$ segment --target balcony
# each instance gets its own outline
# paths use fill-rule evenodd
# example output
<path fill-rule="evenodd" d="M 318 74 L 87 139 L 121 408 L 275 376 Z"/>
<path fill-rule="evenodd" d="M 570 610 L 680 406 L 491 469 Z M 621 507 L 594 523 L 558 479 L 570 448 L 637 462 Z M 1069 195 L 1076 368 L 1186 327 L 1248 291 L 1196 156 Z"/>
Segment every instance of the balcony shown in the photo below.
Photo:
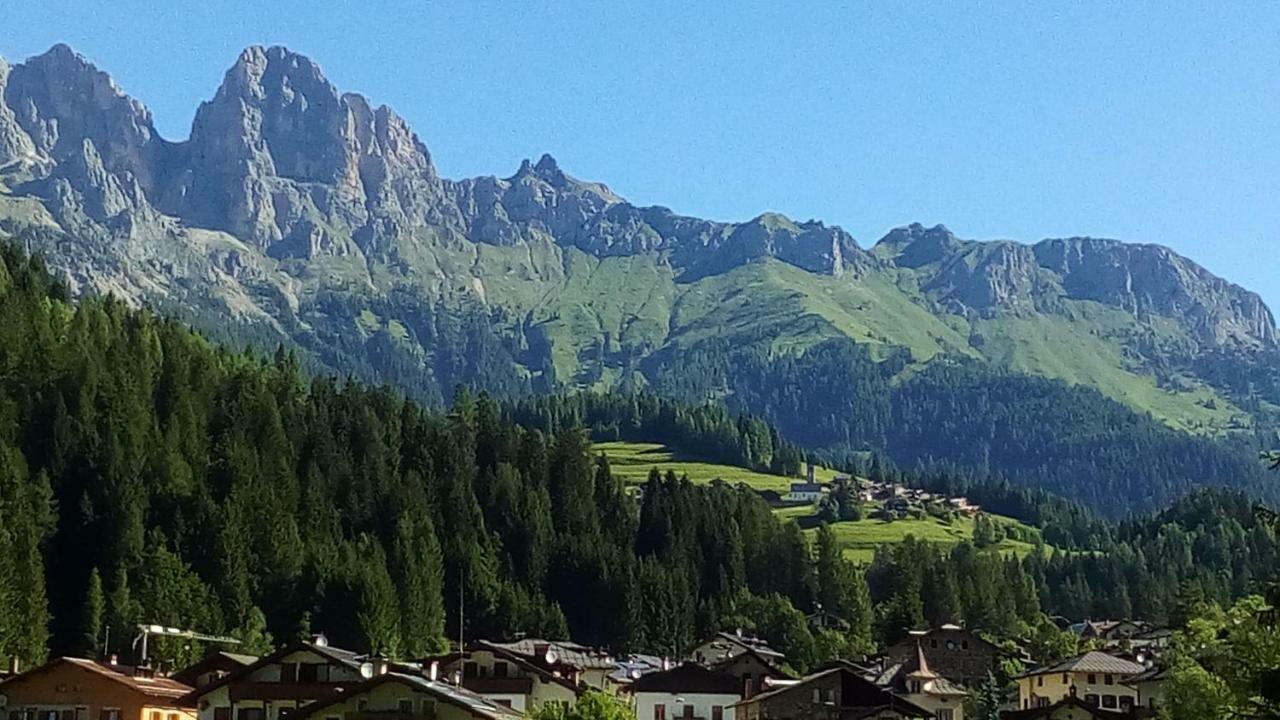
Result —
<path fill-rule="evenodd" d="M 245 700 L 272 701 L 294 700 L 299 701 L 310 701 L 326 698 L 337 690 L 351 687 L 354 683 L 340 682 L 323 683 L 319 682 L 300 682 L 292 683 L 270 682 L 239 682 L 230 684 L 229 691 L 230 701 L 235 702 Z"/>
<path fill-rule="evenodd" d="M 527 695 L 532 692 L 533 682 L 532 678 L 526 677 L 464 677 L 461 685 L 466 689 L 481 694 L 496 694 Z"/>

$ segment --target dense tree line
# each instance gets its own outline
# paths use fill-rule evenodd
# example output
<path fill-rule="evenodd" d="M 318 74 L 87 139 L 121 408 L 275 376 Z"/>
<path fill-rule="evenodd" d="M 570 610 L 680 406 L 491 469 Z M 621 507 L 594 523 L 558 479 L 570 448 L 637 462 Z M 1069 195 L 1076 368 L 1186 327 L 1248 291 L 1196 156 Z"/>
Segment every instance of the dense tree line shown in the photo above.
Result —
<path fill-rule="evenodd" d="M 874 359 L 869 349 L 844 338 L 824 342 L 801 355 L 773 355 L 763 349 L 706 343 L 693 351 L 656 356 L 649 369 L 656 392 L 692 403 L 721 397 L 731 410 L 757 415 L 778 429 L 780 435 L 842 465 L 870 451 L 883 452 L 900 467 L 945 463 L 979 474 L 1002 473 L 1009 481 L 1054 492 L 1112 517 L 1157 510 L 1196 487 L 1207 484 L 1235 487 L 1275 501 L 1280 495 L 1255 462 L 1258 441 L 1251 436 L 1229 441 L 1186 434 L 1127 408 L 1092 389 L 993 369 L 978 363 L 942 360 L 894 381 L 909 360 L 903 351 Z"/>
<path fill-rule="evenodd" d="M 777 430 L 760 419 L 746 415 L 735 416 L 716 404 L 689 405 L 654 395 L 638 393 L 581 393 L 569 395 L 545 395 L 526 398 L 509 405 L 508 417 L 514 422 L 552 433 L 575 427 L 586 427 L 597 441 L 632 440 L 664 443 L 698 459 L 739 466 L 782 475 L 799 475 L 806 455 L 799 447 L 780 438 Z"/>
<path fill-rule="evenodd" d="M 828 529 L 807 537 L 796 523 L 780 521 L 760 498 L 746 489 L 694 485 L 680 478 L 652 473 L 636 502 L 593 449 L 583 422 L 605 429 L 616 415 L 656 426 L 673 419 L 682 438 L 722 437 L 722 449 L 771 466 L 789 446 L 763 424 L 705 408 L 679 408 L 641 396 L 550 401 L 506 409 L 488 396 L 460 392 L 447 412 L 431 411 L 389 390 L 321 377 L 307 382 L 294 356 L 283 349 L 270 358 L 213 345 L 181 324 L 106 298 L 71 304 L 40 263 L 6 247 L 0 257 L 0 650 L 36 662 L 47 652 L 126 651 L 139 622 L 236 634 L 251 652 L 293 635 L 324 630 L 337 644 L 413 657 L 438 650 L 461 629 L 469 636 L 560 635 L 615 649 L 675 654 L 712 629 L 752 628 L 786 651 L 796 669 L 869 649 L 921 624 L 955 618 L 995 634 L 1033 634 L 1045 625 L 1039 613 L 1171 616 L 1187 594 L 1225 600 L 1246 591 L 1275 564 L 1274 535 L 1228 498 L 1205 496 L 1161 516 L 1112 528 L 1096 549 L 1070 553 L 1037 552 L 1019 562 L 965 543 L 948 552 L 914 541 L 881 552 L 866 570 L 848 564 Z M 813 630 L 805 616 L 821 608 L 849 621 L 843 631 Z M 154 656 L 170 663 L 188 659 L 200 649 L 159 641 Z M 521 412 L 544 418 L 527 426 L 510 420 Z"/>
<path fill-rule="evenodd" d="M 34 661 L 46 652 L 99 652 L 111 627 L 110 650 L 125 650 L 139 621 L 237 634 L 259 651 L 272 640 L 320 629 L 340 644 L 410 656 L 431 652 L 456 633 L 463 604 L 467 635 L 501 638 L 520 632 L 573 637 L 618 649 L 678 653 L 696 637 L 729 624 L 775 631 L 795 645 L 834 651 L 850 641 L 812 636 L 803 618 L 819 593 L 845 597 L 826 585 L 862 576 L 828 554 L 818 558 L 795 524 L 779 522 L 752 492 L 698 486 L 674 477 L 652 477 L 638 506 L 595 453 L 584 429 L 564 424 L 548 432 L 508 422 L 498 402 L 461 391 L 448 413 L 432 412 L 387 390 L 322 378 L 306 382 L 291 352 L 279 351 L 270 359 L 213 346 L 181 324 L 104 298 L 71 305 L 40 264 L 7 247 L 0 255 L 0 572 L 0 651 Z M 176 659 L 195 651 L 159 643 L 156 656 Z M 864 626 L 851 634 L 865 646 L 870 630 Z M 757 456 L 772 463 L 778 447 Z"/>

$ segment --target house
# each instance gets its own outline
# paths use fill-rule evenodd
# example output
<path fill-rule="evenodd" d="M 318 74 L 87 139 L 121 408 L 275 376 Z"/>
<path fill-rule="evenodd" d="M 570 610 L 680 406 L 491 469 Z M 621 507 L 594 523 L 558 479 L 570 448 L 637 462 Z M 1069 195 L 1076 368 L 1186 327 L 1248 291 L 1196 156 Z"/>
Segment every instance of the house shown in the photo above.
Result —
<path fill-rule="evenodd" d="M 1135 716 L 1130 711 L 1110 710 L 1093 705 L 1074 696 L 1068 696 L 1050 705 L 1014 710 L 1001 710 L 1000 720 L 1129 720 Z"/>
<path fill-rule="evenodd" d="M 939 720 L 963 720 L 963 704 L 969 693 L 962 687 L 931 670 L 921 642 L 918 638 L 915 657 L 907 663 L 892 666 L 877 682 L 899 696 L 931 712 Z"/>
<path fill-rule="evenodd" d="M 491 642 L 487 644 L 522 656 L 531 661 L 544 664 L 565 678 L 577 674 L 577 681 L 596 689 L 605 689 L 610 686 L 609 676 L 615 668 L 615 659 L 609 654 L 601 650 L 569 641 L 556 641 L 526 638 L 515 642 L 505 643 Z"/>
<path fill-rule="evenodd" d="M 452 652 L 442 656 L 422 659 L 423 668 L 436 667 L 439 677 L 450 678 L 454 683 L 493 702 L 506 705 L 520 712 L 527 712 L 548 702 L 575 703 L 579 693 L 578 671 L 557 665 L 555 653 L 544 654 L 541 658 L 512 651 L 501 645 L 485 641 L 477 641 L 468 644 L 464 652 Z"/>
<path fill-rule="evenodd" d="M 900 720 L 906 718 L 934 718 L 933 714 L 921 707 L 862 677 L 851 668 L 838 665 L 807 676 L 793 683 L 781 686 L 740 701 L 735 707 L 735 720 Z"/>
<path fill-rule="evenodd" d="M 725 659 L 710 665 L 711 669 L 727 674 L 737 679 L 741 697 L 750 697 L 767 689 L 771 681 L 791 680 L 792 676 L 778 667 L 775 661 L 752 648 Z"/>
<path fill-rule="evenodd" d="M 341 692 L 313 703 L 291 714 L 291 720 L 516 720 L 524 716 L 509 707 L 488 700 L 465 689 L 418 674 L 389 671 L 372 677 Z"/>
<path fill-rule="evenodd" d="M 733 705 L 742 699 L 741 681 L 733 675 L 707 668 L 692 662 L 687 662 L 675 668 L 646 674 L 635 680 L 626 690 L 632 695 L 637 720 L 734 720 Z"/>
<path fill-rule="evenodd" d="M 194 707 L 183 699 L 191 691 L 190 687 L 168 678 L 156 677 L 148 670 L 125 668 L 81 658 L 61 657 L 28 671 L 7 676 L 0 684 L 1 704 L 13 720 L 195 720 Z"/>
<path fill-rule="evenodd" d="M 1165 702 L 1164 686 L 1169 674 L 1168 668 L 1156 666 L 1149 669 L 1129 679 L 1126 684 L 1135 689 L 1137 694 L 1134 706 L 1148 712 L 1153 715 Z"/>
<path fill-rule="evenodd" d="M 803 482 L 791 483 L 789 492 L 784 496 L 784 500 L 789 503 L 809 503 L 816 502 L 822 498 L 823 493 L 823 489 L 821 485 L 817 483 Z"/>
<path fill-rule="evenodd" d="M 238 654 L 221 651 L 214 651 L 196 663 L 173 674 L 172 679 L 195 688 L 201 688 L 235 671 L 252 664 L 258 660 L 257 656 Z"/>
<path fill-rule="evenodd" d="M 281 720 L 292 711 L 364 681 L 365 662 L 354 652 L 330 646 L 322 634 L 309 641 L 298 641 L 190 691 L 181 700 L 198 708 L 198 720 Z"/>
<path fill-rule="evenodd" d="M 733 632 L 719 632 L 695 647 L 687 654 L 693 661 L 706 665 L 713 665 L 751 650 L 766 658 L 772 663 L 780 663 L 785 659 L 783 654 L 769 647 L 765 641 L 739 631 Z"/>
<path fill-rule="evenodd" d="M 968 687 L 977 687 L 985 681 L 989 672 L 994 671 L 1007 654 L 1004 650 L 975 634 L 956 625 L 949 624 L 924 632 L 915 632 L 886 650 L 886 667 L 909 664 L 915 660 L 917 647 L 922 647 L 928 656 L 931 669 L 941 677 Z"/>
<path fill-rule="evenodd" d="M 1127 620 L 1104 620 L 1100 621 L 1086 621 L 1080 628 L 1080 641 L 1095 641 L 1105 647 L 1115 647 L 1134 638 L 1150 632 L 1155 628 L 1149 624 L 1141 621 Z"/>
<path fill-rule="evenodd" d="M 1093 651 L 1047 666 L 1029 671 L 1016 678 L 1019 692 L 1018 706 L 1022 709 L 1046 707 L 1070 697 L 1082 697 L 1084 703 L 1107 710 L 1128 710 L 1137 704 L 1138 691 L 1133 687 L 1125 684 L 1146 671 L 1143 665 L 1098 651 Z"/>

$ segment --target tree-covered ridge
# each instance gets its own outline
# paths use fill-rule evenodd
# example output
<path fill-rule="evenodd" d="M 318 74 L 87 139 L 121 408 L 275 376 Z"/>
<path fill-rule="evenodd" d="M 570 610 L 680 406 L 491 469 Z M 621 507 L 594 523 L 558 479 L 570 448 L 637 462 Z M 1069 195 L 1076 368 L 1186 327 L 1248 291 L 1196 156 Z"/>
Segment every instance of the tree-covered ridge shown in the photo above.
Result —
<path fill-rule="evenodd" d="M 0 251 L 0 511 L 0 650 L 34 662 L 48 652 L 100 651 L 109 625 L 112 651 L 128 648 L 130 630 L 138 621 L 236 634 L 253 650 L 306 630 L 324 630 L 335 643 L 410 657 L 434 651 L 456 633 L 462 597 L 468 637 L 563 636 L 612 648 L 674 654 L 716 628 L 752 627 L 786 651 L 796 669 L 871 648 L 925 622 L 961 621 L 1001 637 L 1039 633 L 1044 610 L 1103 615 L 1166 613 L 1186 594 L 1228 598 L 1246 590 L 1275 563 L 1274 534 L 1216 514 L 1235 507 L 1212 498 L 1199 510 L 1111 531 L 1097 549 L 1008 560 L 964 542 L 943 559 L 937 549 L 914 541 L 885 552 L 865 571 L 843 560 L 832 533 L 821 529 L 811 544 L 794 522 L 780 521 L 752 491 L 692 484 L 672 476 L 650 476 L 637 507 L 570 417 L 587 406 L 605 426 L 613 410 L 673 409 L 676 432 L 723 432 L 725 438 L 774 436 L 754 421 L 638 398 L 568 399 L 549 433 L 511 422 L 498 402 L 462 391 L 447 414 L 427 410 L 389 390 L 320 378 L 307 383 L 287 351 L 269 359 L 212 345 L 181 324 L 106 298 L 70 304 L 39 262 L 8 246 Z M 848 632 L 813 631 L 804 618 L 819 606 L 852 622 Z M 160 642 L 155 657 L 173 663 L 199 650 Z"/>
<path fill-rule="evenodd" d="M 932 360 L 972 359 L 985 367 L 1085 386 L 1175 428 L 1206 434 L 1235 433 L 1276 424 L 1280 397 L 1274 360 L 1279 349 L 1273 316 L 1258 297 L 1163 247 L 1088 238 L 1051 239 L 1032 245 L 958 239 L 944 227 L 897 227 L 868 251 L 840 228 L 766 213 L 742 222 L 718 222 L 631 204 L 602 184 L 572 178 L 550 156 L 523 164 L 510 177 L 440 178 L 426 145 L 394 111 L 332 86 L 314 61 L 282 47 L 249 47 L 236 60 L 182 142 L 161 139 L 146 108 L 71 48 L 61 45 L 12 67 L 0 65 L 0 237 L 10 236 L 44 251 L 79 294 L 106 291 L 183 316 L 212 336 L 254 340 L 261 348 L 292 343 L 305 365 L 375 383 L 388 382 L 440 408 L 459 381 L 507 399 L 525 393 L 650 388 L 668 359 L 725 342 L 776 357 L 799 356 L 834 338 L 869 347 L 874 358 L 905 358 L 892 377 L 902 380 Z M 764 415 L 775 388 L 754 383 L 750 411 Z M 1017 457 L 1039 468 L 1055 460 Z M 844 437 L 838 424 L 822 429 Z"/>
<path fill-rule="evenodd" d="M 659 392 L 691 402 L 720 397 L 733 410 L 753 413 L 777 428 L 781 437 L 848 464 L 847 453 L 884 452 L 899 467 L 943 464 L 972 475 L 1003 475 L 1011 482 L 1047 490 L 1113 517 L 1156 510 L 1199 486 L 1228 486 L 1275 500 L 1277 492 L 1255 460 L 1261 439 L 1250 436 L 1216 439 L 1184 434 L 1111 400 L 1095 390 L 967 362 L 937 361 L 902 375 L 910 359 L 901 353 L 877 360 L 865 347 L 837 338 L 815 346 L 802 355 L 778 355 L 729 343 L 707 344 L 694 352 L 665 354 L 656 362 L 654 388 Z"/>
<path fill-rule="evenodd" d="M 617 648 L 671 652 L 727 622 L 795 624 L 825 581 L 798 526 L 779 522 L 753 493 L 694 486 L 673 477 L 651 479 L 638 509 L 577 427 L 546 433 L 507 422 L 497 402 L 461 393 L 447 415 L 428 411 L 388 390 L 319 378 L 307 385 L 288 352 L 268 360 L 212 346 L 179 323 L 102 298 L 71 306 L 38 261 L 7 247 L 0 254 L 0 497 L 5 513 L 0 561 L 7 601 L 0 615 L 0 649 L 34 661 L 46 652 L 101 650 L 105 626 L 112 626 L 112 650 L 128 647 L 130 628 L 139 621 L 237 634 L 257 646 L 307 627 L 324 630 L 338 643 L 411 656 L 439 649 L 447 630 L 456 631 L 460 593 L 465 602 L 467 636 L 508 637 L 518 632 L 565 636 Z M 839 577 L 860 582 L 862 575 L 842 564 Z"/>

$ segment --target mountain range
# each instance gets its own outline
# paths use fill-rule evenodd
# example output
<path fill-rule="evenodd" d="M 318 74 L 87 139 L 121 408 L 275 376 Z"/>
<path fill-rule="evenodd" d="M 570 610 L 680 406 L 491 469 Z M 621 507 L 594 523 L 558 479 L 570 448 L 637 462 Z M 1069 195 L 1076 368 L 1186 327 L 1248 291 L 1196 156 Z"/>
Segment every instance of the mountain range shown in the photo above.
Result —
<path fill-rule="evenodd" d="M 1220 278 L 1164 246 L 1082 237 L 1035 242 L 961 240 L 943 226 L 900 226 L 867 249 L 839 227 L 767 213 L 739 223 L 716 222 L 631 204 L 604 185 L 569 176 L 549 154 L 523 164 L 509 177 L 441 178 L 424 143 L 395 111 L 334 87 L 312 60 L 279 46 L 243 50 L 211 99 L 197 108 L 189 139 L 174 142 L 158 135 L 148 109 L 71 48 L 61 45 L 13 66 L 0 62 L 0 234 L 41 253 L 74 293 L 108 293 L 177 314 L 217 337 L 297 347 L 315 367 L 396 383 L 427 401 L 443 402 L 458 382 L 509 395 L 570 389 L 669 389 L 670 368 L 710 348 L 755 349 L 768 358 L 796 358 L 830 342 L 846 343 L 884 367 L 892 385 L 939 364 L 975 366 L 1087 388 L 1179 432 L 1221 437 L 1275 428 L 1280 398 L 1280 340 L 1273 315 L 1258 295 Z M 733 400 L 733 384 L 714 379 L 692 387 L 693 394 Z"/>

